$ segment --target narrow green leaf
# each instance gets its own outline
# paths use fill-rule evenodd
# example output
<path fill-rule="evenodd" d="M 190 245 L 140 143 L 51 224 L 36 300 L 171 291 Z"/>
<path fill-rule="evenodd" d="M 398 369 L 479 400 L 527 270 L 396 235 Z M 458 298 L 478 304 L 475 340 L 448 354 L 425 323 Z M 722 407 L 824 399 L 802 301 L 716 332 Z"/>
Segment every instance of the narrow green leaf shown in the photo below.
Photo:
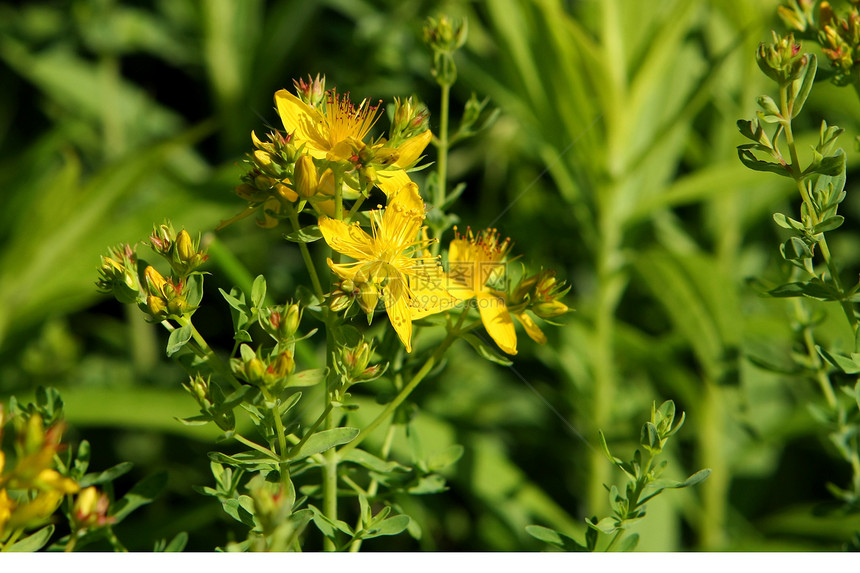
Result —
<path fill-rule="evenodd" d="M 5 551 L 14 552 L 36 552 L 45 546 L 48 542 L 55 529 L 53 525 L 49 525 L 40 529 L 34 533 L 16 542 L 12 545 L 5 549 Z"/>
<path fill-rule="evenodd" d="M 122 462 L 114 466 L 97 474 L 93 473 L 84 475 L 78 482 L 81 489 L 91 486 L 104 484 L 112 481 L 125 474 L 131 470 L 134 465 L 130 462 Z"/>
<path fill-rule="evenodd" d="M 380 473 L 389 473 L 396 470 L 408 470 L 408 468 L 394 461 L 387 461 L 358 448 L 353 448 L 343 457 L 341 461 L 355 463 L 364 467 Z"/>
<path fill-rule="evenodd" d="M 817 59 L 814 53 L 806 54 L 808 62 L 800 90 L 795 98 L 794 105 L 792 112 L 792 118 L 797 117 L 803 107 L 813 85 L 815 76 L 817 69 Z"/>
<path fill-rule="evenodd" d="M 549 528 L 536 525 L 528 525 L 524 528 L 528 534 L 539 540 L 563 549 L 567 551 L 578 552 L 586 551 L 586 548 L 571 537 Z"/>
<path fill-rule="evenodd" d="M 286 240 L 297 243 L 312 243 L 322 238 L 322 234 L 317 225 L 311 225 L 299 229 L 284 236 Z"/>
<path fill-rule="evenodd" d="M 775 173 L 786 177 L 790 177 L 786 167 L 782 164 L 764 161 L 757 159 L 751 152 L 743 148 L 746 146 L 738 146 L 738 154 L 739 158 L 744 165 L 749 168 L 756 171 L 769 172 Z"/>
<path fill-rule="evenodd" d="M 682 482 L 674 486 L 669 486 L 676 488 L 683 488 L 692 486 L 702 482 L 708 478 L 712 470 L 708 468 L 697 471 L 692 475 Z"/>
<path fill-rule="evenodd" d="M 162 471 L 147 477 L 139 482 L 124 496 L 117 502 L 113 514 L 117 521 L 121 521 L 136 509 L 153 501 L 165 487 L 167 482 L 167 473 Z"/>
<path fill-rule="evenodd" d="M 860 354 L 853 352 L 850 356 L 835 352 L 831 353 L 819 346 L 816 347 L 821 356 L 831 364 L 846 374 L 851 375 L 860 373 Z"/>
<path fill-rule="evenodd" d="M 510 366 L 514 363 L 495 351 L 488 343 L 474 335 L 469 333 L 461 335 L 464 340 L 465 340 L 474 348 L 481 357 L 492 362 L 505 366 Z"/>
<path fill-rule="evenodd" d="M 326 368 L 319 368 L 317 369 L 310 369 L 301 371 L 290 376 L 286 383 L 285 387 L 289 388 L 296 387 L 304 387 L 313 386 L 318 384 L 324 382 L 327 375 L 328 369 Z"/>
<path fill-rule="evenodd" d="M 203 294 L 203 285 L 204 277 L 203 273 L 196 272 L 191 274 L 187 279 L 186 284 L 186 301 L 190 307 L 195 308 L 199 306 L 202 300 Z"/>
<path fill-rule="evenodd" d="M 184 531 L 177 534 L 164 548 L 164 552 L 182 552 L 186 546 L 188 541 L 188 534 Z"/>
<path fill-rule="evenodd" d="M 192 327 L 191 323 L 189 323 L 171 332 L 167 342 L 166 352 L 168 357 L 172 356 L 178 352 L 183 346 L 189 342 L 192 336 Z"/>
<path fill-rule="evenodd" d="M 343 427 L 328 430 L 324 430 L 315 434 L 308 439 L 299 451 L 291 456 L 292 459 L 300 459 L 324 452 L 333 447 L 345 444 L 353 440 L 359 433 L 359 429 L 351 427 Z"/>

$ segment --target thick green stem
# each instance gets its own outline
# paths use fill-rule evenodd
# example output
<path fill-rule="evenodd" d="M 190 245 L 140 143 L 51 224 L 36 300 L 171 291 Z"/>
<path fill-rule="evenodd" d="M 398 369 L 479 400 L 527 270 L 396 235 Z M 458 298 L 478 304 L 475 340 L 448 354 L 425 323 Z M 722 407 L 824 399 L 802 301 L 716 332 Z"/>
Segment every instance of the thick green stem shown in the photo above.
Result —
<path fill-rule="evenodd" d="M 440 125 L 437 144 L 437 179 L 433 202 L 433 208 L 441 210 L 447 196 L 447 171 L 448 155 L 450 143 L 449 138 L 449 121 L 450 93 L 451 85 L 443 83 L 441 87 L 440 120 Z M 434 256 L 438 256 L 441 246 L 441 236 L 445 228 L 433 226 L 433 230 L 435 241 L 431 246 L 431 252 Z"/>

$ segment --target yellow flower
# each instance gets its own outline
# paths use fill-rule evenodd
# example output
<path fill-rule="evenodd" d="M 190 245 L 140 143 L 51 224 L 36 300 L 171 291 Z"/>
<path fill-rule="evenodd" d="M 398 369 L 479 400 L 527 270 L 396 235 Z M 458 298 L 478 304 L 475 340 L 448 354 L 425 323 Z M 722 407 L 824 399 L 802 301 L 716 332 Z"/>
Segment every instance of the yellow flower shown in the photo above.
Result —
<path fill-rule="evenodd" d="M 2 538 L 5 526 L 11 517 L 16 505 L 14 501 L 8 496 L 6 489 L 0 489 L 0 538 Z"/>
<path fill-rule="evenodd" d="M 474 236 L 469 229 L 466 235 L 460 235 L 455 228 L 455 238 L 449 245 L 448 257 L 449 267 L 447 277 L 447 289 L 454 296 L 461 300 L 468 300 L 474 297 L 484 326 L 488 333 L 503 351 L 512 355 L 517 353 L 515 327 L 510 313 L 507 307 L 504 293 L 491 287 L 505 277 L 504 259 L 510 247 L 509 239 L 500 242 L 498 232 L 494 229 L 487 229 Z M 528 331 L 530 326 L 524 324 Z"/>
<path fill-rule="evenodd" d="M 350 101 L 348 95 L 339 96 L 334 90 L 327 91 L 324 100 L 324 114 L 308 105 L 286 90 L 282 89 L 275 93 L 275 102 L 286 131 L 292 135 L 292 142 L 298 148 L 304 147 L 305 152 L 316 158 L 334 160 L 340 160 L 344 158 L 338 154 L 345 148 L 344 144 L 362 141 L 378 118 L 379 106 L 369 104 L 368 100 L 363 100 L 356 109 Z"/>
<path fill-rule="evenodd" d="M 347 224 L 341 221 L 324 217 L 319 219 L 319 227 L 325 240 L 334 250 L 352 258 L 355 262 L 336 264 L 329 258 L 328 265 L 339 277 L 352 281 L 365 282 L 381 287 L 383 301 L 391 323 L 407 350 L 411 353 L 411 339 L 413 312 L 424 316 L 444 310 L 440 301 L 417 299 L 413 290 L 429 281 L 438 280 L 439 263 L 424 251 L 429 241 L 419 235 L 424 218 L 424 204 L 414 183 L 408 183 L 393 196 L 384 210 L 370 211 L 371 233 L 367 233 L 357 224 Z"/>
<path fill-rule="evenodd" d="M 285 129 L 292 137 L 291 141 L 298 148 L 303 148 L 305 152 L 315 158 L 333 161 L 344 161 L 356 157 L 357 151 L 367 147 L 363 141 L 378 118 L 380 105 L 371 105 L 366 98 L 356 108 L 346 95 L 338 96 L 335 90 L 327 91 L 324 98 L 324 113 L 283 89 L 275 93 L 275 103 Z M 383 168 L 375 169 L 376 184 L 390 198 L 411 181 L 405 170 L 415 163 L 432 138 L 432 133 L 427 130 L 404 141 L 396 147 L 396 160 Z M 375 145 L 377 155 L 389 157 L 392 150 L 383 150 L 384 146 Z"/>

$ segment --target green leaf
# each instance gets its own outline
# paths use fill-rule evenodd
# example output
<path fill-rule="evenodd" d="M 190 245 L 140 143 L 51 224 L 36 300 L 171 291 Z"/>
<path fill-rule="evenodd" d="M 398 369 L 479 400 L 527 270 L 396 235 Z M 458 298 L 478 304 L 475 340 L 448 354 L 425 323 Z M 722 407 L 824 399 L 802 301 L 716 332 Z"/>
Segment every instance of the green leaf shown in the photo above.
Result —
<path fill-rule="evenodd" d="M 853 353 L 849 356 L 841 353 L 831 353 L 819 346 L 816 347 L 821 356 L 831 364 L 839 369 L 846 374 L 851 375 L 860 373 L 860 353 Z"/>
<path fill-rule="evenodd" d="M 251 296 L 251 303 L 254 308 L 259 308 L 263 306 L 266 294 L 267 288 L 265 277 L 262 275 L 257 276 L 252 285 Z"/>
<path fill-rule="evenodd" d="M 312 243 L 322 238 L 322 234 L 317 225 L 312 225 L 298 229 L 298 230 L 285 235 L 284 238 L 291 242 L 300 243 Z"/>
<path fill-rule="evenodd" d="M 204 277 L 203 273 L 195 272 L 190 275 L 187 279 L 186 286 L 186 301 L 190 307 L 195 308 L 199 306 L 203 296 L 203 283 Z"/>
<path fill-rule="evenodd" d="M 839 154 L 825 157 L 821 161 L 821 163 L 813 170 L 817 173 L 829 176 L 839 176 L 845 169 L 845 157 L 838 155 Z"/>
<path fill-rule="evenodd" d="M 815 54 L 806 54 L 808 61 L 800 90 L 795 98 L 794 105 L 792 112 L 792 118 L 797 117 L 801 110 L 812 88 L 817 68 L 817 59 Z"/>
<path fill-rule="evenodd" d="M 610 534 L 614 533 L 617 529 L 616 524 L 616 520 L 611 517 L 606 517 L 594 523 L 590 518 L 585 520 L 590 527 L 599 531 L 606 534 Z"/>
<path fill-rule="evenodd" d="M 783 257 L 787 260 L 791 260 L 808 259 L 813 257 L 813 254 L 809 246 L 803 240 L 798 237 L 791 237 L 783 243 L 780 250 Z"/>
<path fill-rule="evenodd" d="M 191 323 L 189 323 L 171 332 L 167 342 L 166 352 L 168 357 L 172 356 L 178 352 L 183 346 L 189 342 L 192 336 L 192 327 Z"/>
<path fill-rule="evenodd" d="M 747 148 L 752 146 L 738 146 L 738 154 L 739 158 L 744 165 L 749 168 L 756 171 L 769 172 L 775 173 L 787 177 L 791 177 L 785 165 L 759 160 Z"/>
<path fill-rule="evenodd" d="M 831 231 L 840 227 L 844 222 L 844 217 L 839 215 L 835 215 L 819 223 L 813 227 L 812 232 L 817 234 L 818 233 L 823 233 Z"/>
<path fill-rule="evenodd" d="M 319 368 L 317 369 L 310 369 L 301 371 L 290 376 L 287 381 L 285 387 L 285 388 L 314 386 L 325 381 L 328 370 L 327 368 Z"/>
<path fill-rule="evenodd" d="M 639 533 L 633 533 L 629 535 L 624 537 L 618 546 L 618 552 L 630 552 L 634 550 L 638 543 L 639 539 Z"/>
<path fill-rule="evenodd" d="M 324 452 L 333 447 L 345 444 L 353 440 L 360 432 L 359 428 L 347 427 L 341 427 L 328 430 L 324 430 L 313 435 L 308 439 L 299 451 L 291 455 L 291 459 L 300 459 Z"/>
<path fill-rule="evenodd" d="M 153 501 L 165 487 L 167 482 L 167 473 L 163 471 L 146 477 L 139 482 L 124 496 L 116 503 L 112 516 L 121 521 L 136 509 Z"/>
<path fill-rule="evenodd" d="M 368 539 L 381 536 L 396 535 L 404 531 L 409 526 L 410 518 L 406 515 L 399 515 L 385 519 L 373 528 L 369 530 L 361 535 L 361 539 Z"/>
<path fill-rule="evenodd" d="M 484 340 L 470 333 L 467 333 L 460 336 L 469 343 L 477 352 L 481 357 L 492 362 L 505 366 L 510 366 L 514 363 L 497 352 Z"/>
<path fill-rule="evenodd" d="M 774 213 L 773 216 L 774 221 L 781 227 L 786 229 L 802 231 L 805 227 L 801 222 L 786 216 L 781 213 Z"/>
<path fill-rule="evenodd" d="M 692 475 L 682 482 L 680 482 L 675 485 L 671 486 L 666 486 L 668 487 L 677 488 L 675 489 L 689 487 L 700 483 L 707 479 L 711 473 L 712 469 L 707 468 L 698 471 Z"/>
<path fill-rule="evenodd" d="M 45 546 L 48 542 L 55 529 L 53 525 L 47 525 L 34 533 L 16 542 L 12 545 L 5 549 L 5 551 L 14 552 L 36 552 Z"/>
<path fill-rule="evenodd" d="M 394 461 L 386 461 L 379 458 L 372 454 L 358 448 L 354 448 L 348 452 L 341 460 L 345 462 L 352 462 L 374 471 L 381 473 L 389 473 L 396 470 L 408 470 L 408 468 Z"/>
<path fill-rule="evenodd" d="M 163 552 L 182 552 L 186 546 L 188 541 L 188 534 L 184 531 L 179 533 L 164 547 Z"/>
<path fill-rule="evenodd" d="M 333 521 L 324 515 L 319 509 L 312 505 L 308 505 L 308 509 L 314 512 L 313 521 L 320 531 L 327 537 L 334 538 L 335 534 L 335 529 L 339 530 L 351 537 L 355 534 L 348 524 L 341 520 L 337 520 Z"/>
<path fill-rule="evenodd" d="M 114 466 L 97 474 L 93 473 L 84 475 L 79 481 L 78 484 L 81 489 L 95 485 L 99 485 L 111 482 L 121 476 L 125 474 L 131 470 L 134 465 L 130 462 L 122 462 Z"/>
<path fill-rule="evenodd" d="M 573 552 L 581 552 L 586 551 L 586 547 L 582 545 L 571 537 L 549 528 L 537 525 L 528 525 L 524 528 L 528 534 L 537 539 L 565 550 Z"/>
<path fill-rule="evenodd" d="M 440 453 L 434 455 L 427 460 L 427 467 L 430 472 L 435 472 L 440 471 L 456 463 L 461 458 L 464 453 L 465 449 L 461 444 L 453 444 Z"/>
<path fill-rule="evenodd" d="M 860 381 L 858 381 L 855 385 L 854 389 L 855 399 L 859 409 L 860 407 Z"/>

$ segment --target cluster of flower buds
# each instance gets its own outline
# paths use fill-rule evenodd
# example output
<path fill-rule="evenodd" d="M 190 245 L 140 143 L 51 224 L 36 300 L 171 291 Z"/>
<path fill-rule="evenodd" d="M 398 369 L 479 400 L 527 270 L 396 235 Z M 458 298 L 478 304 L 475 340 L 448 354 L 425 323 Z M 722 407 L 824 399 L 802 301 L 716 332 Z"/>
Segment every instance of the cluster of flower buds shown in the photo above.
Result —
<path fill-rule="evenodd" d="M 75 481 L 60 474 L 53 466 L 55 454 L 61 449 L 62 424 L 56 423 L 45 430 L 42 418 L 37 413 L 26 416 L 14 416 L 16 461 L 15 466 L 7 469 L 5 454 L 0 450 L 0 540 L 6 531 L 34 526 L 42 522 L 56 510 L 65 495 L 78 492 L 79 488 Z M 8 419 L 0 404 L 0 441 L 2 441 L 2 429 Z"/>
<path fill-rule="evenodd" d="M 569 312 L 569 307 L 560 300 L 569 292 L 570 286 L 557 280 L 555 270 L 542 270 L 534 275 L 527 277 L 516 286 L 511 297 L 513 304 L 525 304 L 525 308 L 544 320 L 558 317 Z"/>
<path fill-rule="evenodd" d="M 318 107 L 322 104 L 325 93 L 325 77 L 318 74 L 314 78 L 308 77 L 307 83 L 303 79 L 293 80 L 294 87 L 298 97 L 305 103 L 313 107 Z"/>
<path fill-rule="evenodd" d="M 279 389 L 282 384 L 286 382 L 287 377 L 295 371 L 295 363 L 292 352 L 286 350 L 279 352 L 273 352 L 266 358 L 255 352 L 247 345 L 243 344 L 240 348 L 240 358 L 233 358 L 230 363 L 234 374 L 239 378 L 255 386 L 267 388 Z"/>
<path fill-rule="evenodd" d="M 153 266 L 147 266 L 144 272 L 147 294 L 145 303 L 140 305 L 143 310 L 151 315 L 154 320 L 162 320 L 182 316 L 196 308 L 188 302 L 187 281 L 181 280 L 174 282 L 172 278 L 164 278 Z"/>
<path fill-rule="evenodd" d="M 183 388 L 195 399 L 200 407 L 202 412 L 209 412 L 214 405 L 210 390 L 210 381 L 197 374 L 187 382 L 182 384 Z"/>
<path fill-rule="evenodd" d="M 769 44 L 761 43 L 757 51 L 756 56 L 757 64 L 764 73 L 780 85 L 787 85 L 802 78 L 808 64 L 808 56 L 801 53 L 801 45 L 795 39 L 793 33 L 780 38 L 774 31 L 773 36 L 773 43 Z"/>
<path fill-rule="evenodd" d="M 110 501 L 108 496 L 104 492 L 100 492 L 96 487 L 90 486 L 81 491 L 77 497 L 73 506 L 72 513 L 72 521 L 73 525 L 77 531 L 88 529 L 92 529 L 112 524 L 116 522 L 116 518 L 108 515 Z"/>
<path fill-rule="evenodd" d="M 262 227 L 271 228 L 278 224 L 279 216 L 284 202 L 293 203 L 299 200 L 292 178 L 296 162 L 299 155 L 289 136 L 285 136 L 279 132 L 269 132 L 265 141 L 260 139 L 252 132 L 252 141 L 255 149 L 248 157 L 249 170 L 242 178 L 243 183 L 234 189 L 238 196 L 249 203 L 251 212 L 261 209 L 262 217 L 258 222 Z"/>
<path fill-rule="evenodd" d="M 334 313 L 348 313 L 355 303 L 371 319 L 375 311 L 380 307 L 380 288 L 364 278 L 359 270 L 353 279 L 346 279 L 334 284 L 329 300 L 329 306 Z"/>
<path fill-rule="evenodd" d="M 379 377 L 385 372 L 387 365 L 375 364 L 369 364 L 373 354 L 373 347 L 367 342 L 363 340 L 356 345 L 351 347 L 345 346 L 340 348 L 338 358 L 335 362 L 335 366 L 338 371 L 344 378 L 346 382 L 346 387 L 356 383 L 371 381 Z"/>
<path fill-rule="evenodd" d="M 443 14 L 440 18 L 429 17 L 424 27 L 424 40 L 431 48 L 435 52 L 452 53 L 464 45 L 467 35 L 467 20 L 463 19 L 452 19 Z"/>
<path fill-rule="evenodd" d="M 814 30 L 815 26 L 814 11 L 815 0 L 789 0 L 785 5 L 780 5 L 777 9 L 777 13 L 786 25 L 789 28 L 799 32 L 805 32 L 808 30 Z"/>
<path fill-rule="evenodd" d="M 403 141 L 427 131 L 429 128 L 429 112 L 427 107 L 422 103 L 416 102 L 410 97 L 404 100 L 398 98 L 394 98 L 394 111 L 389 136 L 389 141 L 392 145 L 396 145 Z"/>
<path fill-rule="evenodd" d="M 261 327 L 278 342 L 288 341 L 292 340 L 298 330 L 302 317 L 303 311 L 298 303 L 292 303 L 285 306 L 279 306 L 264 308 L 260 310 L 258 320 Z"/>
<path fill-rule="evenodd" d="M 101 264 L 98 271 L 99 278 L 96 284 L 99 291 L 108 294 L 113 294 L 121 303 L 129 304 L 137 301 L 141 291 L 138 276 L 137 258 L 133 248 L 126 243 L 110 249 L 107 256 L 101 255 Z"/>
<path fill-rule="evenodd" d="M 177 234 L 170 223 L 167 222 L 156 227 L 149 238 L 151 248 L 158 254 L 165 258 L 179 277 L 185 277 L 195 270 L 208 259 L 208 255 L 200 249 L 200 236 L 193 240 L 188 232 L 183 229 Z"/>
<path fill-rule="evenodd" d="M 853 6 L 845 17 L 835 15 L 829 3 L 822 2 L 819 9 L 819 18 L 820 22 L 819 37 L 823 52 L 829 59 L 836 72 L 834 82 L 840 85 L 851 84 L 856 74 L 855 67 L 860 61 L 860 13 L 858 9 L 859 2 L 852 2 Z"/>

